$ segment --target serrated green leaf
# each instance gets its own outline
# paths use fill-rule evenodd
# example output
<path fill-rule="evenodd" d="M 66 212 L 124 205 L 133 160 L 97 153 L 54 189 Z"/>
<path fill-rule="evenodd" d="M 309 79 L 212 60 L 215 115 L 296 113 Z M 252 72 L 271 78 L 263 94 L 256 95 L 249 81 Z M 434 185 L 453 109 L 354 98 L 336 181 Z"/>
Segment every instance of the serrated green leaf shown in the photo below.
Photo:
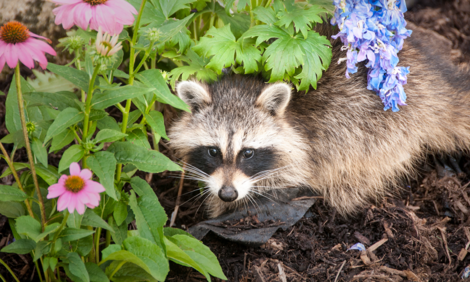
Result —
<path fill-rule="evenodd" d="M 228 25 L 218 29 L 211 27 L 204 37 L 201 38 L 199 44 L 193 48 L 198 53 L 206 57 L 213 56 L 210 61 L 207 67 L 214 69 L 219 75 L 223 68 L 231 66 L 237 61 L 241 63 L 243 62 L 245 67 L 246 73 L 250 73 L 258 70 L 258 66 L 257 62 L 261 59 L 260 51 L 251 44 L 244 44 L 245 40 L 242 38 L 237 41 L 230 29 L 230 25 Z M 235 61 L 235 55 L 237 58 Z"/>
<path fill-rule="evenodd" d="M 120 131 L 109 129 L 101 129 L 96 136 L 94 141 L 95 143 L 106 142 L 111 142 L 119 140 L 127 136 L 127 134 L 123 133 Z"/>
<path fill-rule="evenodd" d="M 197 79 L 207 82 L 211 81 L 215 81 L 217 78 L 217 74 L 213 70 L 205 68 L 206 64 L 208 63 L 209 59 L 201 57 L 191 49 L 188 49 L 185 57 L 183 57 L 185 61 L 189 65 L 175 68 L 169 73 L 171 77 L 170 82 L 173 89 L 175 88 L 176 80 L 188 80 L 189 76 L 195 75 Z"/>
<path fill-rule="evenodd" d="M 88 236 L 96 232 L 92 231 L 94 230 L 89 230 L 73 228 L 65 228 L 61 233 L 59 239 L 60 237 L 63 242 L 75 241 Z"/>
<path fill-rule="evenodd" d="M 88 91 L 89 82 L 89 78 L 88 74 L 84 71 L 79 70 L 71 67 L 62 66 L 51 63 L 48 63 L 47 68 L 49 70 L 54 73 L 59 75 L 66 79 L 78 87 L 85 91 Z"/>
<path fill-rule="evenodd" d="M 168 140 L 169 140 L 168 136 L 166 134 L 164 123 L 164 119 L 162 113 L 161 113 L 157 111 L 150 111 L 149 113 L 144 115 L 148 124 L 149 124 L 152 129 L 162 137 Z"/>
<path fill-rule="evenodd" d="M 129 142 L 115 142 L 106 150 L 109 152 L 114 153 L 116 159 L 118 163 L 126 164 L 130 163 L 134 165 L 139 169 L 146 172 L 158 173 L 166 170 L 173 171 L 178 171 L 182 169 L 179 166 L 162 154 L 156 151 L 152 150 L 148 150 L 142 147 L 133 144 Z"/>
<path fill-rule="evenodd" d="M 274 26 L 261 25 L 252 28 L 244 34 L 244 37 L 257 37 L 256 45 L 271 38 L 278 38 L 266 50 L 263 55 L 264 60 L 266 61 L 265 70 L 271 70 L 271 77 L 269 82 L 276 82 L 284 79 L 285 75 L 293 76 L 297 67 L 303 66 L 303 74 L 296 76 L 301 78 L 306 81 L 301 83 L 302 87 L 298 87 L 299 90 L 307 90 L 311 84 L 316 89 L 316 83 L 321 76 L 323 70 L 327 68 L 331 61 L 331 50 L 329 41 L 324 36 L 320 36 L 317 32 L 309 31 L 307 39 L 302 38 L 297 35 L 293 37 L 283 30 Z"/>
<path fill-rule="evenodd" d="M 26 254 L 30 253 L 31 251 L 35 249 L 36 245 L 36 244 L 33 240 L 27 239 L 17 239 L 17 240 L 1 249 L 0 251 L 5 253 Z"/>
<path fill-rule="evenodd" d="M 202 267 L 196 262 L 186 253 L 174 243 L 167 238 L 165 237 L 164 239 L 166 247 L 166 253 L 168 258 L 174 262 L 179 264 L 181 265 L 193 267 L 195 269 L 205 276 L 208 281 L 211 281 L 210 276 L 204 268 Z"/>
<path fill-rule="evenodd" d="M 230 25 L 233 33 L 237 39 L 245 32 L 250 28 L 250 26 L 251 20 L 249 15 L 242 13 L 234 13 L 233 15 L 229 15 L 225 13 L 224 8 L 219 5 L 220 4 L 216 2 L 215 7 L 215 12 L 219 18 L 224 24 L 225 25 Z"/>
<path fill-rule="evenodd" d="M 34 137 L 31 141 L 31 149 L 33 153 L 35 158 L 46 167 L 48 166 L 48 155 L 47 150 L 43 145 L 43 144 L 39 139 L 35 138 Z"/>
<path fill-rule="evenodd" d="M 69 263 L 68 267 L 70 272 L 75 276 L 79 278 L 82 282 L 90 282 L 90 278 L 86 267 L 84 263 L 78 254 L 74 252 L 67 254 L 67 258 L 69 262 Z"/>
<path fill-rule="evenodd" d="M 152 87 L 155 88 L 155 93 L 161 102 L 168 104 L 174 107 L 185 111 L 190 112 L 189 107 L 177 96 L 172 93 L 169 89 L 160 71 L 155 69 L 151 69 L 138 73 L 136 76 L 137 79 L 148 87 Z"/>
<path fill-rule="evenodd" d="M 240 11 L 246 8 L 247 4 L 248 5 L 250 6 L 251 4 L 250 0 L 238 0 L 240 1 L 232 0 L 226 0 L 224 1 L 225 5 L 225 10 L 227 14 L 228 15 L 230 16 L 231 15 L 230 11 L 232 8 L 234 12 Z M 234 5 L 234 4 L 237 4 L 235 8 Z"/>
<path fill-rule="evenodd" d="M 326 13 L 328 11 L 319 6 L 313 6 L 306 9 L 295 4 L 290 11 L 282 11 L 277 14 L 277 17 L 280 19 L 275 24 L 282 27 L 283 26 L 287 28 L 292 24 L 294 24 L 294 27 L 297 32 L 301 32 L 304 38 L 307 38 L 309 29 L 313 28 L 312 27 L 312 23 L 323 23 L 323 19 L 318 15 Z"/>
<path fill-rule="evenodd" d="M 104 260 L 111 254 L 122 250 L 121 245 L 122 244 L 111 244 L 100 252 L 102 252 L 102 260 Z"/>
<path fill-rule="evenodd" d="M 16 218 L 22 216 L 26 214 L 23 204 L 18 202 L 2 202 L 0 206 L 0 214 L 1 214 L 9 218 Z"/>
<path fill-rule="evenodd" d="M 333 15 L 335 11 L 335 7 L 333 1 L 334 0 L 309 0 L 307 1 L 311 4 L 320 6 L 327 10 L 330 15 Z"/>
<path fill-rule="evenodd" d="M 91 106 L 95 109 L 104 109 L 108 107 L 116 104 L 125 100 L 137 97 L 144 94 L 156 90 L 153 88 L 143 88 L 137 87 L 130 85 L 120 87 L 112 90 L 108 90 L 103 93 L 95 95 L 92 99 Z"/>
<path fill-rule="evenodd" d="M 37 241 L 36 247 L 34 251 L 34 254 L 33 261 L 37 261 L 37 260 L 50 252 L 50 248 L 51 248 L 50 242 L 43 241 L 39 241 L 38 243 Z"/>
<path fill-rule="evenodd" d="M 261 6 L 259 6 L 253 10 L 253 12 L 255 15 L 255 19 L 256 19 L 269 25 L 274 25 L 274 24 L 277 20 L 276 15 L 274 11 L 271 7 L 266 8 Z"/>
<path fill-rule="evenodd" d="M 61 149 L 72 142 L 74 140 L 75 136 L 72 130 L 68 129 L 66 129 L 66 130 L 59 134 L 53 137 L 52 140 L 51 146 L 49 150 L 50 153 Z"/>
<path fill-rule="evenodd" d="M 156 9 L 162 11 L 163 15 L 167 19 L 179 10 L 183 9 L 190 8 L 187 4 L 197 1 L 195 0 L 151 0 L 151 2 L 155 5 Z"/>
<path fill-rule="evenodd" d="M 76 144 L 69 147 L 64 153 L 59 163 L 59 166 L 58 171 L 61 172 L 69 168 L 70 164 L 73 162 L 78 162 L 82 159 L 85 154 L 85 151 L 81 145 Z"/>
<path fill-rule="evenodd" d="M 91 235 L 77 240 L 69 241 L 67 246 L 65 247 L 67 248 L 78 253 L 81 256 L 87 256 L 93 248 L 93 236 Z"/>
<path fill-rule="evenodd" d="M 113 220 L 111 223 L 110 221 L 110 226 L 116 231 L 113 233 L 111 233 L 111 236 L 114 242 L 117 244 L 121 245 L 123 241 L 127 238 L 128 226 L 125 222 L 118 226 Z"/>
<path fill-rule="evenodd" d="M 44 142 L 45 143 L 55 136 L 61 133 L 71 126 L 83 120 L 85 115 L 81 112 L 75 108 L 67 108 L 60 113 L 56 119 L 49 128 Z"/>
<path fill-rule="evenodd" d="M 10 186 L 2 185 L 0 185 L 0 202 L 16 201 L 20 202 L 25 200 L 26 198 L 27 200 L 27 195 L 22 191 L 18 189 L 20 188 Z"/>
<path fill-rule="evenodd" d="M 114 232 L 113 228 L 105 221 L 92 210 L 88 208 L 85 212 L 85 213 L 81 222 L 82 226 L 86 226 L 99 227 L 107 230 L 111 232 Z"/>

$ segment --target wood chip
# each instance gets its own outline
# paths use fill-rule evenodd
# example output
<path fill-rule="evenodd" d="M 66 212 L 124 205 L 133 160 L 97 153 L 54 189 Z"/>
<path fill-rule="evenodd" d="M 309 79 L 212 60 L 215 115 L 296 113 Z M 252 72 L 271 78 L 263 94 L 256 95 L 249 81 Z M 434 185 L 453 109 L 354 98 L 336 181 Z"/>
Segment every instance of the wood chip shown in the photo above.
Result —
<path fill-rule="evenodd" d="M 369 239 L 357 231 L 356 232 L 355 230 L 354 235 L 362 244 L 366 245 L 370 245 L 371 243 Z"/>
<path fill-rule="evenodd" d="M 384 221 L 383 224 L 385 231 L 388 237 L 389 238 L 393 239 L 394 237 L 393 233 L 391 229 L 391 225 L 386 221 Z"/>
<path fill-rule="evenodd" d="M 254 267 L 255 271 L 254 275 L 255 273 L 256 281 L 259 282 L 266 282 L 262 273 L 261 269 L 259 267 L 255 266 Z"/>
<path fill-rule="evenodd" d="M 287 282 L 287 278 L 283 268 L 281 264 L 282 263 L 278 263 L 279 275 L 279 279 L 283 282 Z"/>
<path fill-rule="evenodd" d="M 360 257 L 364 264 L 368 266 L 372 264 L 372 263 L 369 257 L 368 258 L 368 254 L 367 251 L 362 251 Z"/>
<path fill-rule="evenodd" d="M 402 271 L 390 268 L 385 266 L 381 266 L 380 269 L 381 270 L 390 274 L 397 275 L 399 275 L 403 277 L 407 277 L 406 273 Z"/>
<path fill-rule="evenodd" d="M 386 238 L 384 238 L 382 239 L 371 246 L 366 250 L 372 252 L 374 251 L 386 242 L 389 240 Z"/>
<path fill-rule="evenodd" d="M 465 248 L 462 248 L 458 256 L 458 260 L 461 261 L 463 261 L 465 258 L 468 252 Z"/>
<path fill-rule="evenodd" d="M 403 272 L 405 273 L 408 279 L 412 281 L 419 282 L 420 280 L 418 276 L 411 271 L 409 270 L 404 270 Z"/>

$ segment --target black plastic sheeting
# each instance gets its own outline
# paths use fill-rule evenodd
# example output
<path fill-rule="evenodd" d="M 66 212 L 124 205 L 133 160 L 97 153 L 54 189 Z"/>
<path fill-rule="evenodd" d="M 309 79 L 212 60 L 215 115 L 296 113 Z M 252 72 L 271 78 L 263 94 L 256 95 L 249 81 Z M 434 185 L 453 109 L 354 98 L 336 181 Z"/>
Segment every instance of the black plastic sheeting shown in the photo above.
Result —
<path fill-rule="evenodd" d="M 259 246 L 267 242 L 279 228 L 286 230 L 303 217 L 308 210 L 315 202 L 316 195 L 311 190 L 303 188 L 288 188 L 274 191 L 275 195 L 268 195 L 269 199 L 265 197 L 258 197 L 256 200 L 256 205 L 252 204 L 246 208 L 229 212 L 216 218 L 201 222 L 191 227 L 188 232 L 201 241 L 210 231 L 219 236 L 228 240 L 252 246 Z M 241 219 L 245 219 L 254 216 L 262 223 L 274 223 L 272 224 L 264 224 L 268 227 L 253 228 L 245 230 L 240 230 L 235 228 L 227 227 L 227 221 L 234 222 Z"/>

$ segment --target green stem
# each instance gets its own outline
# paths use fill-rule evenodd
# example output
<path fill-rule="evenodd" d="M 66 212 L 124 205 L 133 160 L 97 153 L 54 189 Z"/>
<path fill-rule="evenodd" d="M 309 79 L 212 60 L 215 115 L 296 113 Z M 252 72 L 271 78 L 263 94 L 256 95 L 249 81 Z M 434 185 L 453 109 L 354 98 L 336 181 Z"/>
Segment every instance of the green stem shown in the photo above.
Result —
<path fill-rule="evenodd" d="M 152 69 L 156 69 L 156 57 L 152 59 L 151 58 L 151 63 L 150 68 Z"/>
<path fill-rule="evenodd" d="M 41 271 L 37 262 L 38 261 L 33 262 L 35 263 L 36 271 L 37 269 L 38 276 L 40 280 L 40 282 L 43 282 L 43 277 L 42 279 Z"/>
<path fill-rule="evenodd" d="M 100 241 L 101 233 L 102 228 L 97 228 L 95 235 L 95 262 L 98 263 L 99 261 L 99 254 L 100 256 L 99 245 Z"/>
<path fill-rule="evenodd" d="M 81 140 L 81 139 L 74 128 L 72 130 L 75 137 L 80 144 Z"/>
<path fill-rule="evenodd" d="M 115 274 L 127 261 L 122 261 L 111 274 L 109 278 L 110 281 L 112 281 L 112 279 Z"/>
<path fill-rule="evenodd" d="M 14 277 L 15 281 L 20 282 L 14 273 L 8 265 L 1 259 L 0 260 L 0 264 L 4 265 L 5 267 L 13 277 Z M 3 280 L 3 277 L 2 278 Z"/>
<path fill-rule="evenodd" d="M 265 6 L 265 8 L 268 8 L 271 4 L 271 0 L 268 0 Z"/>
<path fill-rule="evenodd" d="M 65 211 L 65 215 L 63 220 L 58 230 L 56 231 L 54 236 L 52 240 L 51 251 L 54 252 L 55 243 L 64 227 L 65 227 L 67 220 L 69 216 L 69 213 L 66 209 Z"/>
<path fill-rule="evenodd" d="M 91 109 L 91 102 L 93 94 L 95 81 L 100 69 L 101 65 L 98 63 L 95 67 L 91 80 L 89 84 L 86 101 L 85 104 L 85 116 L 83 124 L 83 127 L 82 142 L 86 142 L 86 139 L 88 135 L 89 125 L 90 127 L 89 120 Z M 86 150 L 85 155 L 83 158 L 82 164 L 83 168 L 87 168 L 86 161 L 87 157 L 89 154 L 89 150 Z"/>
<path fill-rule="evenodd" d="M 76 53 L 76 68 L 79 70 L 81 70 L 80 56 L 80 52 L 77 48 Z M 85 100 L 85 94 L 84 90 L 81 90 L 81 100 L 84 104 Z"/>
<path fill-rule="evenodd" d="M 4 158 L 8 165 L 10 169 L 11 170 L 16 182 L 17 182 L 19 189 L 26 194 L 19 177 L 17 173 L 13 163 L 4 147 L 2 143 L 0 141 L 0 148 L 4 156 Z M 34 214 L 31 207 L 29 200 L 25 200 L 24 202 L 25 202 L 29 215 L 34 218 Z"/>
<path fill-rule="evenodd" d="M 34 161 L 29 141 L 28 132 L 27 132 L 25 115 L 24 110 L 24 103 L 21 88 L 20 64 L 18 63 L 15 69 L 15 76 L 19 109 L 24 139 L 25 139 L 26 149 L 29 161 L 32 174 L 33 180 L 36 190 L 38 198 L 41 215 L 41 226 L 43 232 L 46 225 L 46 218 L 43 198 L 40 190 L 35 168 Z"/>

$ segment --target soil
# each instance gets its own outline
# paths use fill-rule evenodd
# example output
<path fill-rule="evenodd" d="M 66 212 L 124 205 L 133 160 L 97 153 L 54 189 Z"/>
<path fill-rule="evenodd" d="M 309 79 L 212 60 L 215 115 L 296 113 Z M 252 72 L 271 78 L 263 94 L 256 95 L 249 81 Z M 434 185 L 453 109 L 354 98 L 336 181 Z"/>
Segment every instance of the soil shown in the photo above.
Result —
<path fill-rule="evenodd" d="M 422 174 L 419 178 L 405 182 L 399 194 L 367 208 L 352 218 L 342 218 L 320 198 L 300 221 L 286 231 L 279 231 L 262 247 L 250 247 L 224 240 L 214 235 L 208 235 L 203 241 L 217 256 L 229 281 L 379 281 L 461 281 L 466 267 L 470 267 L 470 257 L 466 254 L 470 243 L 470 155 L 430 157 L 418 167 Z M 466 69 L 470 60 L 470 0 L 421 0 L 405 14 L 406 18 L 420 27 L 435 31 L 452 41 L 452 61 Z M 204 199 L 197 199 L 197 183 L 184 181 L 180 208 L 175 221 L 175 227 L 185 229 L 207 218 L 201 205 Z M 174 211 L 179 184 L 169 173 L 157 175 L 141 175 L 153 184 L 160 200 L 169 215 Z M 7 262 L 21 281 L 38 281 L 30 255 L 16 255 L 0 253 L 0 258 Z M 260 222 L 254 214 L 238 222 L 224 222 L 218 225 L 230 232 L 281 224 L 280 222 Z M 204 277 L 196 271 L 173 263 L 166 281 L 205 281 Z M 6 217 L 0 215 L 0 248 L 13 240 Z M 4 96 L 0 96 L 0 120 L 4 122 Z M 0 266 L 0 273 L 9 281 L 13 281 L 4 268 Z M 160 150 L 171 158 L 172 154 L 164 143 Z M 165 107 L 165 117 L 170 119 L 173 112 Z M 0 83 L 0 90 L 6 92 L 8 85 Z M 6 133 L 4 123 L 0 128 L 0 136 Z M 18 152 L 16 161 L 26 158 Z M 364 250 L 357 250 L 357 243 L 361 243 Z M 0 170 L 5 169 L 5 163 L 1 162 Z M 9 179 L 0 180 L 8 184 Z"/>

